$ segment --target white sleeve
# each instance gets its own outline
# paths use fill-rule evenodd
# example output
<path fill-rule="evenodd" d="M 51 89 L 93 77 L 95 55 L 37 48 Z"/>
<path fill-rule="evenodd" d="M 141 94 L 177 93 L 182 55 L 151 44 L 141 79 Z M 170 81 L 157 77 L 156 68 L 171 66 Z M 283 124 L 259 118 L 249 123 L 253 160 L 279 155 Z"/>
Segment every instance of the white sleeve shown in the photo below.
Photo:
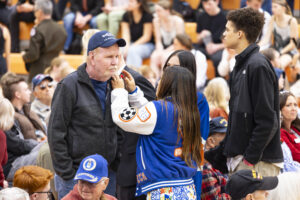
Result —
<path fill-rule="evenodd" d="M 229 55 L 227 50 L 225 48 L 222 53 L 222 57 L 220 62 L 217 68 L 218 72 L 220 75 L 220 76 L 224 77 L 228 75 L 230 72 L 230 64 L 227 60 L 227 59 Z"/>
<path fill-rule="evenodd" d="M 137 88 L 137 92 L 133 93 L 134 94 L 129 94 L 129 102 L 131 106 L 139 108 L 148 103 L 149 102 L 144 96 L 144 94 L 142 90 L 137 86 L 136 86 Z"/>
<path fill-rule="evenodd" d="M 157 118 L 157 114 L 155 106 L 152 102 L 149 102 L 145 105 L 140 108 L 130 107 L 128 103 L 128 92 L 124 89 L 119 88 L 113 90 L 111 94 L 112 104 L 111 103 L 112 116 L 114 123 L 124 130 L 124 131 L 136 133 L 144 135 L 148 135 L 152 134 L 156 124 Z"/>
<path fill-rule="evenodd" d="M 197 88 L 200 88 L 205 86 L 206 81 L 207 77 L 206 78 L 207 70 L 207 62 L 206 58 L 204 54 L 197 50 L 192 49 L 191 51 L 194 55 L 196 63 L 197 70 L 196 73 L 196 84 Z"/>

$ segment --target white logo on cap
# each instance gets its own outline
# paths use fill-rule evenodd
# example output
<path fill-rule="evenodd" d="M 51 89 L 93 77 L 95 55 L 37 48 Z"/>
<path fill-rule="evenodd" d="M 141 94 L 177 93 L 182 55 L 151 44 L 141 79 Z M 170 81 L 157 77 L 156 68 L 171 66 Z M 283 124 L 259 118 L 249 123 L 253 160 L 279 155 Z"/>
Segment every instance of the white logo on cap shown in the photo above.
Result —
<path fill-rule="evenodd" d="M 95 169 L 96 165 L 96 161 L 92 158 L 88 158 L 90 159 L 85 160 L 83 164 L 83 169 L 87 171 L 91 171 Z"/>
<path fill-rule="evenodd" d="M 101 36 L 104 37 L 114 37 L 114 35 L 108 32 L 109 33 L 107 33 Z"/>

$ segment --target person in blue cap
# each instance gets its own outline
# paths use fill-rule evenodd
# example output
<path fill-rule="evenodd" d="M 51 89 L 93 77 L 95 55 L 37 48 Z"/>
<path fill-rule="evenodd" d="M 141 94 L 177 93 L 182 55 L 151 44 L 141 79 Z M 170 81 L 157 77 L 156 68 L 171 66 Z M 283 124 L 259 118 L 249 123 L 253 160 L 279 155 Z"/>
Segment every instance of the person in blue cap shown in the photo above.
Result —
<path fill-rule="evenodd" d="M 231 199 L 229 195 L 225 193 L 225 187 L 227 180 L 227 176 L 223 174 L 218 170 L 213 167 L 212 164 L 205 160 L 202 172 L 203 175 L 202 180 L 201 195 L 201 199 L 205 200 L 222 199 L 222 200 Z M 205 144 L 205 150 L 209 150 L 219 145 L 219 144 L 225 137 L 227 129 L 227 120 L 222 117 L 217 117 L 212 119 L 211 119 L 209 123 L 209 134 Z"/>
<path fill-rule="evenodd" d="M 74 180 L 79 182 L 74 186 L 73 190 L 68 193 L 69 194 L 62 199 L 64 200 L 116 200 L 116 198 L 104 193 L 104 191 L 109 183 L 108 172 L 108 163 L 101 155 L 95 154 L 94 155 L 88 156 L 82 160 L 78 169 L 75 176 Z"/>
<path fill-rule="evenodd" d="M 118 166 L 119 153 L 117 153 L 118 146 L 117 139 L 117 133 L 123 136 L 123 132 L 112 122 L 110 103 L 111 105 L 111 85 L 110 81 L 113 74 L 118 74 L 118 70 L 124 67 L 125 63 L 120 61 L 120 54 L 119 47 L 123 47 L 127 44 L 124 39 L 118 39 L 108 31 L 101 31 L 94 34 L 88 42 L 86 63 L 84 63 L 74 72 L 70 74 L 58 83 L 52 101 L 48 130 L 48 137 L 50 150 L 56 175 L 54 178 L 59 200 L 66 195 L 75 186 L 74 176 L 82 159 L 87 155 L 91 155 L 96 153 L 103 156 L 108 161 L 108 175 L 110 182 L 107 188 L 106 192 L 111 195 L 115 195 L 116 191 L 116 183 L 115 172 Z M 151 96 L 155 97 L 155 93 L 151 84 L 144 78 L 136 72 L 132 72 L 132 74 L 139 84 L 140 87 Z"/>
<path fill-rule="evenodd" d="M 56 173 L 55 179 L 55 183 L 58 193 L 59 199 L 65 196 L 72 189 L 75 184 L 73 179 L 78 168 L 80 162 L 85 156 L 97 153 L 103 156 L 110 164 L 116 159 L 117 143 L 117 128 L 114 124 L 111 118 L 111 113 L 108 105 L 110 105 L 110 88 L 109 79 L 116 73 L 118 68 L 119 48 L 126 45 L 125 39 L 117 39 L 110 33 L 106 31 L 100 31 L 91 37 L 88 44 L 87 54 L 88 54 L 86 62 L 79 67 L 76 72 L 70 74 L 58 84 L 53 97 L 48 129 L 48 135 L 50 150 L 52 157 L 54 169 Z"/>
<path fill-rule="evenodd" d="M 46 123 L 46 119 L 50 114 L 50 108 L 55 86 L 54 85 L 53 80 L 50 76 L 42 74 L 38 74 L 32 79 L 33 94 L 35 98 L 32 103 L 31 106 L 31 110 L 37 114 L 41 120 L 42 122 Z"/>

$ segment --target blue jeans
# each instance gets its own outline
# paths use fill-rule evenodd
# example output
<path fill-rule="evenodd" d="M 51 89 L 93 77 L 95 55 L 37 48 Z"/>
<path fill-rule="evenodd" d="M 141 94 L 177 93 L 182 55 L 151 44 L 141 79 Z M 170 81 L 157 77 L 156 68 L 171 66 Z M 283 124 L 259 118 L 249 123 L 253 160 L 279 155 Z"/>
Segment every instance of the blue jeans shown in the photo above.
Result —
<path fill-rule="evenodd" d="M 70 180 L 65 180 L 56 174 L 55 175 L 54 180 L 55 188 L 58 194 L 58 199 L 60 200 L 65 196 L 72 190 L 73 190 L 74 185 L 78 182 L 72 179 Z M 109 175 L 108 173 L 109 183 L 105 191 L 105 193 L 113 196 L 116 196 L 116 173 L 109 169 Z"/>
<path fill-rule="evenodd" d="M 74 179 L 69 180 L 65 180 L 61 178 L 61 177 L 56 174 L 55 173 L 54 180 L 55 188 L 58 194 L 58 200 L 60 200 L 65 196 L 72 190 L 73 190 L 73 188 L 77 181 L 73 180 Z"/>
<path fill-rule="evenodd" d="M 149 58 L 151 54 L 154 49 L 154 44 L 152 43 L 144 43 L 146 44 L 132 45 L 129 47 L 127 56 L 126 60 L 126 64 L 129 66 L 133 66 L 137 68 L 141 67 L 142 63 L 143 63 L 143 59 L 148 58 Z"/>
<path fill-rule="evenodd" d="M 75 18 L 76 17 L 75 13 L 71 12 L 70 11 L 63 19 L 64 23 L 64 27 L 67 33 L 67 37 L 64 45 L 64 49 L 66 52 L 69 48 L 72 42 L 73 36 L 73 30 Z M 90 29 L 91 28 L 97 28 L 96 17 L 94 16 L 89 22 Z M 85 15 L 84 13 L 81 14 Z"/>

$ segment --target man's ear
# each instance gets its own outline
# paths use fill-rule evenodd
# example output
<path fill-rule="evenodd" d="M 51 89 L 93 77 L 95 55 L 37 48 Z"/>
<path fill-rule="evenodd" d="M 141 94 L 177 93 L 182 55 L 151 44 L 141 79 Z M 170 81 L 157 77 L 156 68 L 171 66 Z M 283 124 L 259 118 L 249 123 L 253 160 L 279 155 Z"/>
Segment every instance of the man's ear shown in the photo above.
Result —
<path fill-rule="evenodd" d="M 210 148 L 214 148 L 216 146 L 215 143 L 215 139 L 211 136 L 209 137 L 208 137 L 206 141 L 206 145 Z"/>
<path fill-rule="evenodd" d="M 104 180 L 102 180 L 103 183 L 105 187 L 104 186 L 104 190 L 105 190 L 109 183 L 109 178 L 104 178 Z"/>
<path fill-rule="evenodd" d="M 247 196 L 243 199 L 248 200 L 254 200 L 253 194 L 249 193 L 251 194 L 247 194 Z"/>
<path fill-rule="evenodd" d="M 32 193 L 34 194 L 30 195 L 30 199 L 32 200 L 36 200 L 37 198 L 37 193 Z"/>

